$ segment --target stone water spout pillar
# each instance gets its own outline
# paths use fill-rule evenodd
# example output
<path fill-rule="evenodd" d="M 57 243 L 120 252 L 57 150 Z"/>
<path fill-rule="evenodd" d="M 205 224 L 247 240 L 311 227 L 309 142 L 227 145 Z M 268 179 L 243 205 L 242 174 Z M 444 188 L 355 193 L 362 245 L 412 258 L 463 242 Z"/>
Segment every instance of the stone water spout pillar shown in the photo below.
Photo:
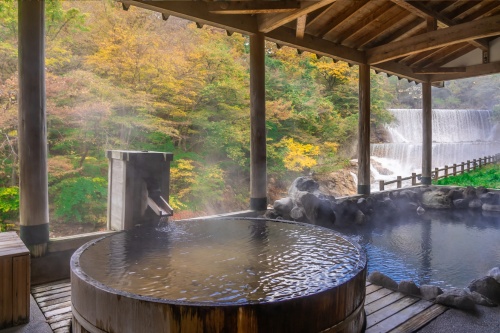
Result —
<path fill-rule="evenodd" d="M 47 159 L 47 140 L 45 90 L 45 64 L 44 60 L 45 38 L 44 21 L 45 1 L 25 1 L 19 0 L 18 5 L 19 97 L 18 119 L 20 204 L 20 236 L 33 257 L 44 256 L 49 238 L 48 182 Z"/>

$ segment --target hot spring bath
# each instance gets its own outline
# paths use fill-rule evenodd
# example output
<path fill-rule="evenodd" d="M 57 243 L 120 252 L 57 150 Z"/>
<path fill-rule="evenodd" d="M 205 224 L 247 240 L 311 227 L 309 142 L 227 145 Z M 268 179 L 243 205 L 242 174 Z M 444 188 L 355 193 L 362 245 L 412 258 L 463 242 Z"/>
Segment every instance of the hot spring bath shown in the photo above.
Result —
<path fill-rule="evenodd" d="M 342 228 L 334 227 L 339 231 L 358 241 L 367 252 L 369 272 L 380 271 L 398 282 L 402 280 L 412 280 L 419 285 L 426 284 L 436 285 L 442 288 L 456 287 L 461 288 L 466 287 L 471 280 L 484 276 L 488 270 L 500 263 L 500 213 L 485 214 L 484 212 L 471 210 L 445 210 L 443 211 L 428 211 L 424 215 L 406 214 L 393 220 L 373 221 L 364 225 L 352 225 Z"/>
<path fill-rule="evenodd" d="M 162 229 L 147 228 L 121 233 L 89 243 L 75 253 L 71 262 L 73 321 L 73 332 L 319 332 L 360 332 L 364 323 L 363 309 L 366 273 L 366 257 L 359 245 L 331 230 L 302 224 L 258 219 L 216 219 L 170 222 Z"/>

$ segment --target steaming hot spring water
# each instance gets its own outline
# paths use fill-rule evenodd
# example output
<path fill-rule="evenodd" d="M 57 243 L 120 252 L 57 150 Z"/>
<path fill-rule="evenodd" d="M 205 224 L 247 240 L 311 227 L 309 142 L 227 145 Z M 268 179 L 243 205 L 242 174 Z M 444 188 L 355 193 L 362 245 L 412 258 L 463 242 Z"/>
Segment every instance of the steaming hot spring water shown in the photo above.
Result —
<path fill-rule="evenodd" d="M 419 284 L 433 284 L 443 288 L 456 287 L 466 287 L 471 280 L 484 276 L 489 269 L 500 265 L 500 215 L 485 216 L 480 212 L 464 210 L 426 212 L 422 217 L 412 212 L 396 221 L 373 221 L 361 226 L 354 225 L 349 228 L 334 228 L 358 241 L 367 252 L 369 272 L 377 270 L 389 276 L 398 282 L 402 280 L 412 280 Z M 499 153 L 499 132 L 490 120 L 492 112 L 483 110 L 433 110 L 433 167 L 441 167 Z M 371 145 L 372 173 L 376 181 L 372 186 L 372 191 L 378 191 L 378 180 L 394 180 L 398 174 L 404 177 L 421 172 L 422 138 L 422 110 L 395 109 L 390 110 L 396 119 L 396 123 L 386 127 L 393 142 Z"/>

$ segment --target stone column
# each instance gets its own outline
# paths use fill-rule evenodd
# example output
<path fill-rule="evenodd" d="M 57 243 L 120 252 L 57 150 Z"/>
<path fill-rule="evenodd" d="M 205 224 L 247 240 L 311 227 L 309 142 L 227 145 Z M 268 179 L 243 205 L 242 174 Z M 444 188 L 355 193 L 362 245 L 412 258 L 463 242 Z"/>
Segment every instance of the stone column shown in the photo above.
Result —
<path fill-rule="evenodd" d="M 30 1 L 18 0 L 18 24 L 19 94 L 19 124 L 18 129 L 19 151 L 20 205 L 20 236 L 29 249 L 33 257 L 44 255 L 49 238 L 47 147 L 44 62 L 44 19 L 45 1 Z"/>
<path fill-rule="evenodd" d="M 432 92 L 430 83 L 422 83 L 422 131 L 423 136 L 422 149 L 422 174 L 421 183 L 425 185 L 430 185 L 432 180 L 431 174 L 432 172 Z"/>
<path fill-rule="evenodd" d="M 366 64 L 361 64 L 359 67 L 359 115 L 358 138 L 358 186 L 357 188 L 358 194 L 370 194 L 370 66 Z"/>
<path fill-rule="evenodd" d="M 259 211 L 267 209 L 267 178 L 266 155 L 266 137 L 265 114 L 265 39 L 263 34 L 258 33 L 250 36 L 250 89 L 251 129 L 250 166 L 250 209 Z"/>

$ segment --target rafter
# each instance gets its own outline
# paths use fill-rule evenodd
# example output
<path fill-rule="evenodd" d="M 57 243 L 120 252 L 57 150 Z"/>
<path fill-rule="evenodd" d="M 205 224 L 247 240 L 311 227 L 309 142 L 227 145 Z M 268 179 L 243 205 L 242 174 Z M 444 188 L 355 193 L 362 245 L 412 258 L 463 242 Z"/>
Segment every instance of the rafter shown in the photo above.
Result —
<path fill-rule="evenodd" d="M 428 18 L 429 17 L 434 18 L 438 21 L 449 27 L 462 23 L 463 22 L 452 20 L 445 16 L 440 13 L 433 10 L 422 3 L 417 1 L 407 2 L 403 0 L 392 0 L 392 1 L 410 11 L 424 18 Z M 483 50 L 488 50 L 488 43 L 484 41 L 476 40 L 467 41 L 476 47 L 477 47 Z"/>
<path fill-rule="evenodd" d="M 319 0 L 321 1 L 313 2 L 301 3 L 301 8 L 287 13 L 273 14 L 258 14 L 258 29 L 260 32 L 267 33 L 296 19 L 311 12 L 330 4 L 337 0 Z"/>
<path fill-rule="evenodd" d="M 454 60 L 474 50 L 475 48 L 469 44 L 461 43 L 462 44 L 457 44 L 440 50 L 436 52 L 433 56 L 434 60 L 428 59 L 424 62 L 417 65 L 424 68 L 432 66 L 441 67 Z"/>
<path fill-rule="evenodd" d="M 301 39 L 304 37 L 306 25 L 307 17 L 307 15 L 304 15 L 297 18 L 296 33 L 296 37 L 300 39 Z"/>
<path fill-rule="evenodd" d="M 368 4 L 368 0 L 362 0 L 360 1 L 356 1 L 352 2 L 346 7 L 341 11 L 331 18 L 327 23 L 323 24 L 323 26 L 316 30 L 311 30 L 311 34 L 321 38 L 327 34 L 338 26 L 344 22 L 348 20 L 359 10 L 364 6 Z"/>
<path fill-rule="evenodd" d="M 475 65 L 466 67 L 466 72 L 462 73 L 435 74 L 430 75 L 431 82 L 435 82 L 447 80 L 453 80 L 473 77 L 480 76 L 495 74 L 500 72 L 500 62 L 494 62 L 492 63 Z"/>
<path fill-rule="evenodd" d="M 207 24 L 224 29 L 245 34 L 251 34 L 258 33 L 257 26 L 257 21 L 255 16 L 245 15 L 240 15 L 236 17 L 231 15 L 221 15 L 208 12 L 207 3 L 203 1 L 159 1 L 137 0 L 123 0 L 123 3 L 159 12 L 164 14 L 178 17 L 202 24 Z"/>
<path fill-rule="evenodd" d="M 207 2 L 208 11 L 212 13 L 223 14 L 254 14 L 273 13 L 288 12 L 300 8 L 300 1 L 287 0 L 289 1 L 215 1 Z"/>
<path fill-rule="evenodd" d="M 411 14 L 405 11 L 403 11 L 397 15 L 393 16 L 392 18 L 385 22 L 380 24 L 376 29 L 372 29 L 372 33 L 366 33 L 358 40 L 356 42 L 358 48 L 362 48 L 383 34 L 387 30 L 395 24 L 400 21 L 404 19 Z"/>
<path fill-rule="evenodd" d="M 404 40 L 387 44 L 367 50 L 367 59 L 370 64 L 374 64 L 398 58 L 404 56 L 432 49 L 480 38 L 500 35 L 500 15 L 465 23 L 451 27 L 434 31 L 408 38 Z"/>
<path fill-rule="evenodd" d="M 465 73 L 466 71 L 466 67 L 431 67 L 433 68 L 417 69 L 413 69 L 413 72 L 417 74 L 434 74 L 455 73 Z"/>

